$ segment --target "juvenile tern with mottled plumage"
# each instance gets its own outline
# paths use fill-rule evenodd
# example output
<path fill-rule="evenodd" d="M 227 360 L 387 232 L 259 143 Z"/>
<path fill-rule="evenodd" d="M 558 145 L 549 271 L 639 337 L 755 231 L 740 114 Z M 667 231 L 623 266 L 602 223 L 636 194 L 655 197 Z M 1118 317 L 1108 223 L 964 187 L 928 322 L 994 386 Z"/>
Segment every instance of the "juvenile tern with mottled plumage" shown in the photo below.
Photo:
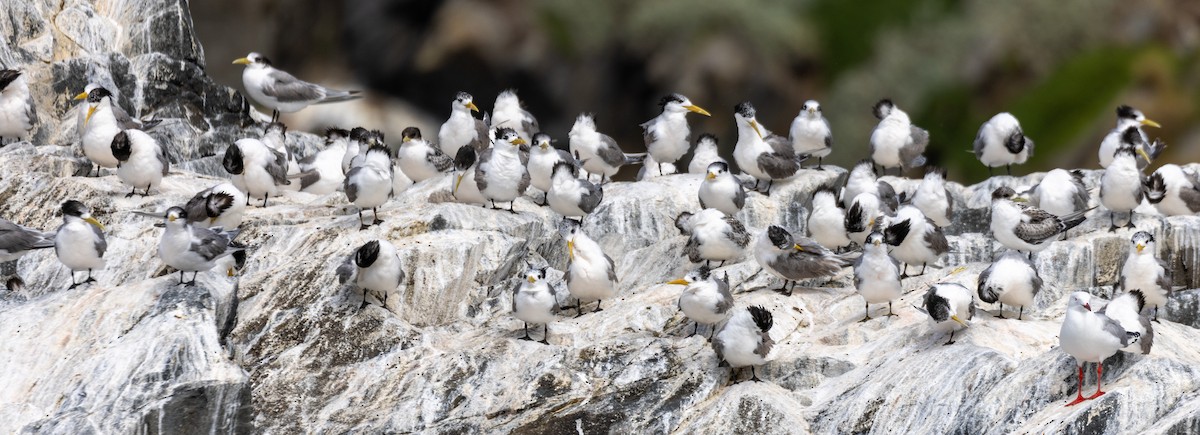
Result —
<path fill-rule="evenodd" d="M 789 295 L 793 292 L 796 281 L 813 278 L 833 276 L 852 263 L 853 257 L 848 254 L 836 254 L 810 239 L 801 237 L 795 238 L 785 229 L 773 225 L 763 232 L 755 246 L 755 255 L 758 262 L 768 272 L 784 280 L 784 285 L 774 291 Z"/>
<path fill-rule="evenodd" d="M 1084 210 L 1061 217 L 1056 216 L 1041 209 L 1016 202 L 1025 200 L 1018 198 L 1012 188 L 1005 186 L 993 190 L 991 209 L 991 230 L 996 240 L 1010 249 L 1031 253 L 1045 249 L 1055 237 L 1079 225 L 1086 219 L 1085 215 L 1088 210 Z"/>

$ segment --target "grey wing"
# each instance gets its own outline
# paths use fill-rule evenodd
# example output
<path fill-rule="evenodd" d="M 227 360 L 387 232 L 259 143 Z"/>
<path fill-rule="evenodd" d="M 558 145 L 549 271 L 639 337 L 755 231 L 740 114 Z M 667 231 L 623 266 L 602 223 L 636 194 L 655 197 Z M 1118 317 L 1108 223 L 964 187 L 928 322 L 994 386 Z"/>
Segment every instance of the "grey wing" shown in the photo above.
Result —
<path fill-rule="evenodd" d="M 944 193 L 947 201 L 946 212 L 946 217 L 948 220 L 953 218 L 954 200 L 949 191 L 948 188 L 944 188 Z"/>
<path fill-rule="evenodd" d="M 129 129 L 139 129 L 142 127 L 141 123 L 132 119 L 132 117 L 114 101 L 111 104 L 113 114 L 118 124 L 122 130 Z"/>
<path fill-rule="evenodd" d="M 273 97 L 281 102 L 317 101 L 325 97 L 325 93 L 323 88 L 317 85 L 300 80 L 289 74 L 283 71 L 275 70 L 268 74 L 272 80 L 263 87 L 263 93 L 268 96 Z"/>
<path fill-rule="evenodd" d="M 773 179 L 780 179 L 789 177 L 796 173 L 800 168 L 800 164 L 796 159 L 785 154 L 773 153 L 762 153 L 757 157 L 756 161 L 760 169 Z"/>
<path fill-rule="evenodd" d="M 864 256 L 860 256 L 853 261 L 852 269 L 855 273 L 853 275 L 855 288 L 862 288 L 862 284 L 864 280 L 858 273 L 859 270 L 865 258 L 865 254 Z"/>
<path fill-rule="evenodd" d="M 158 147 L 156 154 L 156 158 L 157 158 L 162 167 L 161 172 L 163 176 L 167 175 L 170 169 L 170 163 L 168 157 L 167 159 L 166 150 L 164 146 L 160 144 Z"/>
<path fill-rule="evenodd" d="M 644 142 L 647 147 L 651 144 L 658 140 L 655 135 L 650 127 L 651 127 L 657 118 L 656 118 L 639 125 L 643 130 L 643 136 Z"/>
<path fill-rule="evenodd" d="M 100 228 L 94 225 L 89 225 L 93 232 L 96 237 L 96 241 L 94 243 L 94 247 L 96 252 L 98 256 L 102 257 L 107 249 L 107 244 L 105 236 Z"/>
<path fill-rule="evenodd" d="M 352 169 L 347 173 L 343 183 L 343 189 L 347 197 L 350 202 L 355 202 L 357 198 L 357 183 L 352 182 L 359 172 L 366 170 L 364 166 L 359 166 Z"/>
<path fill-rule="evenodd" d="M 729 227 L 726 232 L 726 237 L 740 247 L 744 248 L 748 245 L 750 236 L 743 224 L 736 218 L 728 216 L 724 218 Z"/>
<path fill-rule="evenodd" d="M 1183 188 L 1179 190 L 1179 194 L 1180 198 L 1193 213 L 1200 212 L 1200 184 L 1194 184 L 1194 188 Z"/>
<path fill-rule="evenodd" d="M 987 285 L 996 263 L 992 263 L 978 276 L 977 283 L 977 293 L 982 301 L 989 303 L 993 303 L 997 301 L 998 295 L 994 292 Z"/>
<path fill-rule="evenodd" d="M 477 162 L 474 177 L 478 190 L 481 192 L 487 188 L 486 171 L 484 168 L 484 164 L 492 159 L 493 150 L 492 148 L 488 148 L 481 153 Z"/>
<path fill-rule="evenodd" d="M 714 310 L 719 314 L 728 312 L 733 307 L 733 297 L 728 282 L 723 279 L 718 279 L 716 280 L 718 291 L 722 297 L 717 303 Z"/>
<path fill-rule="evenodd" d="M 522 284 L 518 282 L 518 283 L 514 285 L 511 291 L 511 300 L 512 298 L 511 307 L 511 312 L 517 312 L 517 306 L 516 301 Z M 553 294 L 553 286 L 548 286 L 551 290 Z"/>
<path fill-rule="evenodd" d="M 843 263 L 835 257 L 826 257 L 793 250 L 789 255 L 780 256 L 771 266 L 788 279 L 795 280 L 831 276 L 839 271 Z"/>
<path fill-rule="evenodd" d="M 573 164 L 577 167 L 579 166 L 578 163 L 570 153 L 564 150 L 558 149 L 557 153 L 561 161 Z"/>
<path fill-rule="evenodd" d="M 271 151 L 275 155 L 275 159 L 267 164 L 265 168 L 267 172 L 271 175 L 276 185 L 288 185 L 291 183 L 287 178 L 287 159 L 286 155 L 278 151 Z"/>
<path fill-rule="evenodd" d="M 610 280 L 614 283 L 618 282 L 617 277 L 615 270 L 615 264 L 611 258 L 605 253 L 604 257 L 608 265 L 607 275 Z"/>
<path fill-rule="evenodd" d="M 1159 259 L 1157 261 L 1161 269 L 1156 280 L 1156 284 L 1160 286 L 1164 291 L 1169 292 L 1172 290 L 1173 282 L 1170 272 L 1171 270 L 1163 260 Z"/>
<path fill-rule="evenodd" d="M 535 117 L 529 112 L 521 108 L 521 112 L 523 116 L 522 121 L 522 127 L 527 134 L 532 135 L 540 131 L 539 128 L 539 124 Z"/>
<path fill-rule="evenodd" d="M 1032 244 L 1037 244 L 1060 233 L 1060 221 L 1056 216 L 1037 208 L 1028 207 L 1024 209 L 1024 214 L 1030 218 L 1030 222 L 1024 222 L 1018 223 L 1014 230 L 1015 235 L 1025 241 Z"/>
<path fill-rule="evenodd" d="M 1080 179 L 1072 177 L 1072 183 L 1076 190 L 1073 198 L 1074 206 L 1075 206 L 1074 211 L 1086 210 L 1089 199 L 1089 194 L 1086 187 Z"/>
<path fill-rule="evenodd" d="M 439 147 L 435 146 L 431 147 L 432 151 L 426 154 L 426 159 L 430 164 L 434 166 L 437 171 L 444 172 L 453 167 L 453 159 L 442 152 Z"/>
<path fill-rule="evenodd" d="M 601 187 L 595 184 L 589 183 L 585 184 L 586 191 L 581 195 L 580 208 L 585 212 L 590 213 L 595 210 L 603 199 L 603 191 Z M 526 179 L 528 179 L 528 174 L 526 171 Z"/>
<path fill-rule="evenodd" d="M 688 257 L 689 261 L 697 264 L 703 260 L 700 256 L 698 239 L 693 235 L 688 238 L 688 239 L 683 249 L 683 253 Z"/>
<path fill-rule="evenodd" d="M 1035 145 L 1034 141 L 1025 136 L 1025 146 L 1027 150 L 1027 157 L 1034 157 Z"/>
<path fill-rule="evenodd" d="M 54 246 L 54 239 L 47 239 L 41 233 L 20 226 L 6 220 L 0 219 L 0 248 L 9 252 L 23 251 L 40 248 L 48 248 Z"/>
<path fill-rule="evenodd" d="M 912 143 L 901 148 L 899 152 L 902 165 L 910 167 L 916 167 L 924 165 L 926 159 L 922 156 L 929 141 L 929 135 L 927 131 L 914 125 L 910 127 L 910 136 Z"/>
<path fill-rule="evenodd" d="M 892 214 L 899 208 L 899 204 L 895 190 L 891 184 L 884 181 L 877 181 L 876 186 L 879 193 L 879 197 L 882 203 L 891 209 L 886 211 L 886 214 Z"/>
<path fill-rule="evenodd" d="M 1122 347 L 1129 345 L 1127 331 L 1116 321 L 1103 314 L 1097 314 L 1097 316 L 1102 322 L 1104 332 L 1108 333 L 1119 340 Z"/>
<path fill-rule="evenodd" d="M 298 161 L 298 165 L 303 169 L 309 168 L 315 164 L 318 153 L 314 153 L 309 155 Z"/>
<path fill-rule="evenodd" d="M 925 242 L 933 251 L 939 255 L 949 251 L 948 241 L 942 229 L 938 227 L 930 220 L 926 217 L 927 223 L 927 231 L 925 235 Z"/>
<path fill-rule="evenodd" d="M 832 130 L 830 124 L 828 120 L 822 117 L 822 121 L 824 124 L 826 130 L 826 134 L 824 138 L 824 143 L 826 148 L 832 148 L 833 143 L 832 136 Z"/>
<path fill-rule="evenodd" d="M 219 257 L 226 252 L 229 244 L 229 238 L 224 234 L 205 228 L 193 228 L 192 234 L 195 239 L 190 246 L 189 250 L 196 253 L 205 259 L 210 261 Z"/>
<path fill-rule="evenodd" d="M 724 361 L 724 351 L 725 343 L 718 334 L 711 340 L 712 347 L 717 357 L 718 361 Z"/>
<path fill-rule="evenodd" d="M 484 121 L 475 118 L 475 127 L 477 135 L 474 140 L 469 143 L 477 152 L 481 152 L 489 148 L 489 129 L 487 125 Z"/>
<path fill-rule="evenodd" d="M 769 335 L 768 331 L 762 331 L 760 335 L 760 341 L 754 353 L 764 358 L 769 354 L 772 349 L 774 344 L 773 339 Z"/>
<path fill-rule="evenodd" d="M 335 271 L 339 284 L 344 284 L 353 278 L 354 273 L 356 272 L 356 267 L 353 261 L 355 254 L 351 254 L 339 265 Z"/>
<path fill-rule="evenodd" d="M 1138 343 L 1143 354 L 1149 354 L 1153 346 L 1154 334 L 1153 327 L 1149 319 L 1145 316 L 1138 315 L 1138 320 L 1142 328 L 1145 332 L 1139 337 Z"/>
<path fill-rule="evenodd" d="M 975 155 L 977 159 L 982 157 L 984 150 L 985 145 L 983 140 L 983 136 L 984 128 L 987 124 L 985 123 L 978 131 L 973 143 L 973 150 Z"/>
<path fill-rule="evenodd" d="M 623 152 L 614 139 L 607 135 L 600 134 L 601 139 L 601 143 L 597 150 L 597 154 L 603 162 L 612 167 L 619 167 L 623 165 L 625 161 L 625 157 Z"/>
<path fill-rule="evenodd" d="M 744 186 L 740 183 L 738 183 L 733 200 L 735 206 L 739 209 L 743 208 L 745 204 L 746 198 L 746 192 Z"/>
<path fill-rule="evenodd" d="M 795 156 L 795 151 L 790 140 L 786 137 L 775 134 L 772 134 L 763 139 L 771 148 L 775 153 L 787 156 Z"/>
<path fill-rule="evenodd" d="M 517 190 L 518 194 L 524 194 L 530 185 L 531 183 L 531 176 L 523 164 L 522 169 L 521 177 L 517 186 Z"/>

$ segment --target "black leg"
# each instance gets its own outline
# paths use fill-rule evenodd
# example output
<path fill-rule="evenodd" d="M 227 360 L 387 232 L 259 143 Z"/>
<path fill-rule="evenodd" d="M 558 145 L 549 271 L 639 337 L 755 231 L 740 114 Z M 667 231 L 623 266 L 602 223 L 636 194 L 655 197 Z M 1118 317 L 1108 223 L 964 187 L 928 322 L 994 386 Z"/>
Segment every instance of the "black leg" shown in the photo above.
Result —
<path fill-rule="evenodd" d="M 756 370 L 756 366 L 751 366 L 752 375 L 751 379 L 755 382 L 761 382 L 761 379 L 757 377 Z"/>
<path fill-rule="evenodd" d="M 96 281 L 92 276 L 93 271 L 92 269 L 88 269 L 88 276 L 86 280 L 83 282 L 87 283 L 96 282 Z"/>
<path fill-rule="evenodd" d="M 993 168 L 991 166 L 987 166 L 989 174 L 989 177 L 993 176 Z"/>
<path fill-rule="evenodd" d="M 1110 212 L 1110 226 L 1109 231 L 1111 232 L 1115 232 L 1118 228 L 1115 223 L 1115 212 L 1111 211 Z"/>
<path fill-rule="evenodd" d="M 1125 224 L 1125 228 L 1135 228 L 1134 221 L 1134 212 L 1132 209 L 1129 213 L 1129 219 L 1126 225 Z"/>
<path fill-rule="evenodd" d="M 129 193 L 124 197 L 129 198 L 135 195 L 136 193 L 136 188 L 133 188 L 130 193 Z"/>
<path fill-rule="evenodd" d="M 771 180 L 768 180 L 768 184 L 764 193 L 766 196 L 770 196 L 771 189 L 773 186 L 773 179 L 769 179 Z"/>
<path fill-rule="evenodd" d="M 1006 165 L 1006 169 L 1007 175 L 1011 176 L 1011 164 L 1007 164 L 1009 165 Z"/>
<path fill-rule="evenodd" d="M 909 277 L 908 273 L 907 275 L 907 270 L 908 264 L 906 263 L 905 262 L 904 267 L 902 273 L 900 276 L 900 279 L 904 279 Z"/>
<path fill-rule="evenodd" d="M 953 336 L 954 338 L 954 332 L 956 332 L 952 330 L 950 336 L 949 341 L 943 344 L 945 345 L 949 345 L 954 343 Z"/>
<path fill-rule="evenodd" d="M 367 229 L 369 226 L 364 222 L 363 217 L 363 210 L 360 208 L 359 212 L 358 210 L 358 215 L 360 219 L 360 231 Z"/>
<path fill-rule="evenodd" d="M 927 267 L 927 263 L 923 263 L 922 269 L 921 270 L 920 275 L 924 276 Z"/>
<path fill-rule="evenodd" d="M 824 170 L 823 165 L 823 157 L 819 157 L 818 165 L 816 169 L 819 170 Z"/>
<path fill-rule="evenodd" d="M 603 311 L 602 306 L 602 300 L 597 300 L 597 308 L 592 312 L 596 312 Z"/>
<path fill-rule="evenodd" d="M 774 290 L 775 292 L 786 295 L 790 296 L 792 294 L 791 293 L 788 289 L 788 285 L 790 282 L 790 280 L 784 280 L 784 281 L 780 288 Z"/>
<path fill-rule="evenodd" d="M 510 206 L 508 210 L 509 212 L 513 214 L 517 214 L 514 209 L 513 206 L 514 208 L 515 199 L 512 201 L 510 201 Z"/>
<path fill-rule="evenodd" d="M 1154 314 L 1153 321 L 1157 323 L 1160 323 L 1158 317 L 1159 306 L 1156 305 L 1154 310 Z"/>
<path fill-rule="evenodd" d="M 687 337 L 691 337 L 694 336 L 698 333 L 698 329 L 699 323 L 694 321 L 693 322 L 693 327 L 694 325 L 693 332 Z"/>
<path fill-rule="evenodd" d="M 269 196 L 269 194 L 265 193 L 264 192 L 263 203 L 262 207 L 265 208 L 267 207 L 267 203 Z"/>
<path fill-rule="evenodd" d="M 865 314 L 864 318 L 859 321 L 860 323 L 869 321 L 871 319 L 869 313 L 869 303 L 868 303 L 864 301 L 864 306 L 865 306 L 864 310 Z"/>
<path fill-rule="evenodd" d="M 998 317 L 1002 319 L 1004 319 L 1004 306 L 1002 302 L 1000 304 L 999 302 L 1000 309 Z"/>
<path fill-rule="evenodd" d="M 74 271 L 73 270 L 69 270 L 70 276 L 71 274 L 72 284 L 69 288 L 70 289 L 74 289 L 80 284 L 75 281 Z"/>
<path fill-rule="evenodd" d="M 185 283 L 185 278 L 183 269 L 178 272 L 180 273 L 180 277 L 179 284 L 182 285 Z"/>
<path fill-rule="evenodd" d="M 888 301 L 890 302 L 888 303 L 889 309 L 888 316 L 896 316 L 898 315 L 894 314 L 892 307 L 892 301 Z"/>
<path fill-rule="evenodd" d="M 665 175 L 663 171 L 662 164 L 661 162 L 657 164 L 660 176 Z"/>
<path fill-rule="evenodd" d="M 1018 320 L 1022 320 L 1023 314 L 1023 306 L 1021 306 L 1019 310 L 1019 315 Z"/>
<path fill-rule="evenodd" d="M 379 219 L 378 214 L 377 207 L 373 207 L 373 211 L 374 221 L 371 223 L 374 225 L 378 225 L 384 222 L 382 221 L 384 220 Z"/>
<path fill-rule="evenodd" d="M 148 184 L 143 195 L 141 196 L 145 197 L 149 196 L 149 192 L 151 188 L 151 185 Z"/>
<path fill-rule="evenodd" d="M 725 265 L 726 261 L 727 260 L 722 260 L 719 266 L 717 267 L 723 267 Z"/>
<path fill-rule="evenodd" d="M 524 326 L 524 334 L 521 338 L 520 336 L 519 339 L 526 340 L 532 340 L 529 335 L 528 326 L 528 324 L 523 322 Z"/>
<path fill-rule="evenodd" d="M 548 342 L 548 324 L 543 324 L 543 339 L 539 342 L 546 345 L 550 344 Z"/>
<path fill-rule="evenodd" d="M 755 184 L 753 188 L 753 190 L 757 191 L 759 187 L 760 179 L 759 181 L 756 177 L 755 182 Z"/>

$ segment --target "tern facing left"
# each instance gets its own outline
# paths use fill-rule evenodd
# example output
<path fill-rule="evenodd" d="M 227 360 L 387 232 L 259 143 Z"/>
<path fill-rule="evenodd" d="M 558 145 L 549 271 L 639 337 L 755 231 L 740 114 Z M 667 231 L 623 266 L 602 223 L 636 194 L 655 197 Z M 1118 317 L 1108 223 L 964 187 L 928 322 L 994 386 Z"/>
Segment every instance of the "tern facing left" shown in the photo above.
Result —
<path fill-rule="evenodd" d="M 340 283 L 344 284 L 353 278 L 355 286 L 362 292 L 363 301 L 359 308 L 360 310 L 374 299 L 375 303 L 385 309 L 389 309 L 387 302 L 391 294 L 396 293 L 400 285 L 404 282 L 406 275 L 403 269 L 399 255 L 395 247 L 389 242 L 385 240 L 371 240 L 361 246 L 337 268 L 337 272 Z"/>
<path fill-rule="evenodd" d="M 698 196 L 701 207 L 707 209 L 716 209 L 729 216 L 737 214 L 745 205 L 746 195 L 745 189 L 740 180 L 730 172 L 728 164 L 721 162 L 714 162 L 708 166 L 706 177 L 700 184 Z"/>
<path fill-rule="evenodd" d="M 165 222 L 166 226 L 158 247 L 158 253 L 164 263 L 180 271 L 180 284 L 195 285 L 198 272 L 211 270 L 220 259 L 244 248 L 230 245 L 241 230 L 226 231 L 218 227 L 210 228 L 197 227 L 189 223 L 186 211 L 179 207 L 170 207 L 165 214 Z M 193 272 L 193 280 L 185 282 L 185 272 Z"/>
<path fill-rule="evenodd" d="M 692 335 L 695 335 L 700 324 L 713 326 L 728 318 L 729 312 L 733 305 L 733 299 L 728 282 L 725 278 L 717 277 L 707 266 L 702 266 L 688 273 L 684 278 L 671 281 L 666 284 L 687 286 L 680 295 L 677 304 L 679 308 L 695 325 Z"/>
<path fill-rule="evenodd" d="M 272 110 L 272 122 L 278 121 L 280 113 L 292 113 L 303 109 L 312 104 L 321 104 L 356 99 L 361 97 L 358 91 L 346 91 L 334 90 L 300 80 L 288 73 L 273 67 L 267 58 L 256 52 L 251 52 L 245 57 L 234 60 L 233 64 L 245 65 L 242 75 L 242 81 L 248 97 L 257 103 Z"/>
<path fill-rule="evenodd" d="M 1043 282 L 1034 264 L 1029 259 L 1015 251 L 1009 250 L 979 275 L 977 292 L 981 300 L 988 303 L 1000 303 L 998 318 L 1004 318 L 1004 305 L 1019 306 L 1018 320 L 1022 320 L 1024 308 L 1033 304 L 1035 295 L 1041 290 Z"/>

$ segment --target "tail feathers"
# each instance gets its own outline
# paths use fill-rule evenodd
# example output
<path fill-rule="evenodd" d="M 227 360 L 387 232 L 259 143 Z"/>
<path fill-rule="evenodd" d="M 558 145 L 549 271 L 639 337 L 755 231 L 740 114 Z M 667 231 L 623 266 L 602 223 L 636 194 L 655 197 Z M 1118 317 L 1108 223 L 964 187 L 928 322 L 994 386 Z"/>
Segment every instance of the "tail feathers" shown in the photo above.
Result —
<path fill-rule="evenodd" d="M 147 118 L 138 120 L 141 122 L 141 130 L 148 130 L 153 128 L 160 124 L 164 120 L 155 118 Z"/>
<path fill-rule="evenodd" d="M 361 91 L 338 91 L 326 89 L 326 96 L 314 104 L 321 104 L 339 102 L 362 98 L 362 94 Z"/>
<path fill-rule="evenodd" d="M 1062 224 L 1062 232 L 1067 231 L 1083 223 L 1086 219 L 1086 213 L 1094 209 L 1095 207 L 1087 209 L 1064 216 L 1061 218 Z"/>
<path fill-rule="evenodd" d="M 625 160 L 624 164 L 629 165 L 642 164 L 645 160 L 647 156 L 647 153 L 624 153 Z"/>
<path fill-rule="evenodd" d="M 927 162 L 927 158 L 923 155 L 919 155 L 908 163 L 907 168 L 923 167 Z"/>

